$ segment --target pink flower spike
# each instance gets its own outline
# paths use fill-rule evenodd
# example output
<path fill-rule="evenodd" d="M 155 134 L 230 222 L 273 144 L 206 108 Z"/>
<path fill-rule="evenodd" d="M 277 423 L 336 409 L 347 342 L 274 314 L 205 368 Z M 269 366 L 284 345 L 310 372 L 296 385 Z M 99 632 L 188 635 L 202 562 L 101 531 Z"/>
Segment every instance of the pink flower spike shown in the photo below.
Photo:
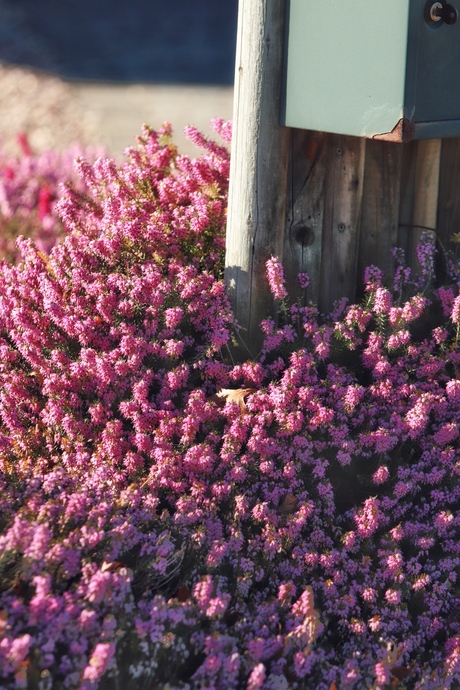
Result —
<path fill-rule="evenodd" d="M 282 265 L 277 257 L 271 257 L 266 263 L 266 270 L 271 292 L 275 298 L 281 300 L 287 297 L 287 291 L 285 285 L 284 271 Z"/>

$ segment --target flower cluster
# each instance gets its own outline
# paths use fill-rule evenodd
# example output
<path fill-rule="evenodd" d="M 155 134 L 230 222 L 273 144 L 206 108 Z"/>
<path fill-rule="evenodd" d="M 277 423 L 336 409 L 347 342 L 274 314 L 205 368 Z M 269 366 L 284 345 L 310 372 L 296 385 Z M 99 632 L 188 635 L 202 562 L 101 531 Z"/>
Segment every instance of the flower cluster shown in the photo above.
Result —
<path fill-rule="evenodd" d="M 49 150 L 35 156 L 25 135 L 20 133 L 18 140 L 21 151 L 20 156 L 9 155 L 0 150 L 0 257 L 9 261 L 17 261 L 19 257 L 15 242 L 18 236 L 32 237 L 41 251 L 48 253 L 53 245 L 64 235 L 65 229 L 56 210 L 56 204 L 61 196 L 61 183 L 71 183 L 81 192 L 85 192 L 85 186 L 74 168 L 74 159 L 82 155 L 89 160 L 94 160 L 104 152 L 89 148 L 84 149 L 76 145 L 60 153 Z"/>
<path fill-rule="evenodd" d="M 221 277 L 228 170 L 228 150 L 189 131 L 207 150 L 199 160 L 176 155 L 167 126 L 158 132 L 146 130 L 121 167 L 109 160 L 78 164 L 91 197 L 68 190 L 59 205 L 69 234 L 46 258 L 28 240 L 19 242 L 25 260 L 14 267 L 3 263 L 0 274 L 0 671 L 4 689 L 147 687 L 180 690 L 268 690 L 401 687 L 422 690 L 458 687 L 460 680 L 460 557 L 459 348 L 455 307 L 460 296 L 456 282 L 426 296 L 389 291 L 378 268 L 367 270 L 364 303 L 338 306 L 329 318 L 321 318 L 314 306 L 287 305 L 281 262 L 273 257 L 267 268 L 274 295 L 284 303 L 279 322 L 263 321 L 265 341 L 259 361 L 233 362 L 225 354 L 234 324 Z M 217 132 L 228 138 L 228 126 L 216 121 Z"/>

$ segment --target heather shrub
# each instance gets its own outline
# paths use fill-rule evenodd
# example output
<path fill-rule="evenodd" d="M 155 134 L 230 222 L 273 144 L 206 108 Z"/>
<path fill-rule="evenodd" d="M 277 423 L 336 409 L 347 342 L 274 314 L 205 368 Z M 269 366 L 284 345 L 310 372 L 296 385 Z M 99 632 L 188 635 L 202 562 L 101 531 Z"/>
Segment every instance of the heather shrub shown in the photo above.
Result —
<path fill-rule="evenodd" d="M 460 680 L 459 562 L 459 342 L 460 299 L 457 282 L 434 288 L 432 244 L 425 239 L 420 248 L 421 273 L 412 279 L 399 253 L 393 288 L 374 266 L 365 271 L 365 298 L 359 305 L 340 302 L 330 316 L 319 315 L 315 307 L 289 303 L 279 260 L 268 261 L 267 273 L 273 293 L 282 302 L 279 321 L 263 321 L 264 345 L 257 361 L 231 361 L 227 348 L 236 327 L 221 278 L 228 168 L 228 150 L 189 132 L 206 150 L 197 161 L 176 155 L 167 126 L 159 132 L 146 130 L 122 166 L 106 160 L 78 164 L 90 196 L 68 189 L 59 205 L 69 235 L 45 257 L 29 240 L 18 241 L 24 258 L 17 266 L 2 264 L 0 275 L 0 627 L 0 676 L 5 688 L 127 688 L 228 689 L 456 688 Z M 216 121 L 217 132 L 228 138 L 228 126 Z"/>
<path fill-rule="evenodd" d="M 85 186 L 74 168 L 74 159 L 82 155 L 89 161 L 95 160 L 98 155 L 102 155 L 103 151 L 88 147 L 84 149 L 76 144 L 60 153 L 49 150 L 36 155 L 30 147 L 26 136 L 22 134 L 17 137 L 20 148 L 20 155 L 7 154 L 4 150 L 0 150 L 0 258 L 14 263 L 20 257 L 15 243 L 18 236 L 33 238 L 38 248 L 47 254 L 52 246 L 64 236 L 65 228 L 56 210 L 56 205 L 61 196 L 61 184 L 72 183 L 80 193 L 85 191 Z"/>

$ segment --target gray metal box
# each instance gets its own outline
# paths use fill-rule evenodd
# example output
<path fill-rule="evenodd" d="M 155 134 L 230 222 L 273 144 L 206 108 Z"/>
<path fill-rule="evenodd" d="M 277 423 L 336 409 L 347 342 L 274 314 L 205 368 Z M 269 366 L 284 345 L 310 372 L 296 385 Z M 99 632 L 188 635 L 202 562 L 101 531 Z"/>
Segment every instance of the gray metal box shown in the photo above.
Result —
<path fill-rule="evenodd" d="M 460 19 L 457 12 L 460 8 L 460 0 L 436 2 L 420 0 L 287 0 L 284 91 L 282 124 L 292 127 L 397 141 L 460 136 Z"/>

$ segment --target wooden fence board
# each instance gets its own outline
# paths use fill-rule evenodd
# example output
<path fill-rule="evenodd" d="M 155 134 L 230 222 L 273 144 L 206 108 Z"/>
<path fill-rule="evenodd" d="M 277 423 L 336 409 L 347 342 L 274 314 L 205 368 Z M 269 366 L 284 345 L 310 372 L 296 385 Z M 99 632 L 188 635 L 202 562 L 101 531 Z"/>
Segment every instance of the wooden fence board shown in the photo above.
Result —
<path fill-rule="evenodd" d="M 438 237 L 443 247 L 447 250 L 454 250 L 458 245 L 451 244 L 451 238 L 454 233 L 460 233 L 460 138 L 442 140 L 441 152 L 437 224 L 437 231 Z"/>
<path fill-rule="evenodd" d="M 440 165 L 441 139 L 418 141 L 416 161 L 413 220 L 413 225 L 411 236 L 409 254 L 409 262 L 415 272 L 419 272 L 419 266 L 416 254 L 416 248 L 420 241 L 423 233 L 429 233 L 436 236 L 437 212 Z"/>
<path fill-rule="evenodd" d="M 311 294 L 315 296 L 319 293 L 321 267 L 325 177 L 324 173 L 326 164 L 324 159 L 327 152 L 326 137 L 323 133 L 293 129 L 291 136 L 291 149 L 289 163 L 287 191 L 286 226 L 283 257 L 287 286 L 290 295 L 301 300 L 305 305 Z M 302 272 L 307 272 L 310 278 L 310 286 L 304 292 L 300 287 L 296 276 Z"/>
<path fill-rule="evenodd" d="M 414 141 L 402 145 L 401 158 L 400 187 L 399 214 L 397 246 L 403 249 L 408 259 L 410 253 L 411 237 L 413 226 L 414 197 L 415 191 L 415 178 L 417 158 L 417 153 L 418 141 Z"/>
<path fill-rule="evenodd" d="M 344 296 L 353 299 L 356 287 L 357 267 L 365 149 L 365 139 L 332 134 L 327 136 L 326 143 L 328 150 L 325 160 L 326 164 L 323 172 L 326 182 L 324 190 L 324 205 L 321 276 L 318 303 L 320 311 L 326 311 L 330 309 L 334 301 Z"/>
<path fill-rule="evenodd" d="M 366 142 L 359 253 L 358 262 L 358 282 L 362 279 L 364 269 L 371 264 L 377 265 L 391 278 L 394 264 L 391 253 L 392 247 L 396 245 L 398 240 L 399 206 L 400 199 L 401 177 L 402 145 L 391 142 L 372 140 Z"/>

